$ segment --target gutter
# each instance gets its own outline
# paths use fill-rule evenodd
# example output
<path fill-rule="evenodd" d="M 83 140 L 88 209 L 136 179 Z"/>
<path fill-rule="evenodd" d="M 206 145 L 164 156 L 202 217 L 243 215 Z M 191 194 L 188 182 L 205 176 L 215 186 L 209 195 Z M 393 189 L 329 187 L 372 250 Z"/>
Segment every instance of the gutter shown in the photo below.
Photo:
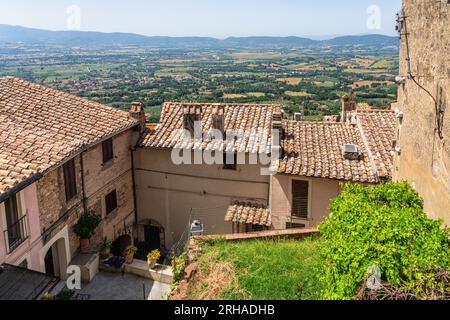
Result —
<path fill-rule="evenodd" d="M 81 177 L 82 195 L 83 198 L 82 199 L 84 212 L 86 215 L 88 211 L 87 204 L 87 199 L 85 187 L 85 178 L 84 165 L 83 154 L 86 152 L 84 151 L 80 153 L 80 163 Z"/>
<path fill-rule="evenodd" d="M 0 195 L 0 203 L 4 202 L 5 201 L 15 194 L 21 191 L 40 179 L 45 176 L 41 173 L 38 173 L 20 183 L 16 186 L 10 189 L 4 193 Z"/>

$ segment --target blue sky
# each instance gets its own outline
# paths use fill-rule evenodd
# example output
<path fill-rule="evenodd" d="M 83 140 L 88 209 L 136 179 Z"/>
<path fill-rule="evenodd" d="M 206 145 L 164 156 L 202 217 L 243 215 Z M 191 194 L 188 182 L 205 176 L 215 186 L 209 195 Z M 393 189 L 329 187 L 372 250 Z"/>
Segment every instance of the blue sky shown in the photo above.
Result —
<path fill-rule="evenodd" d="M 395 35 L 394 26 L 395 15 L 401 6 L 401 0 L 157 0 L 41 0 L 37 1 L 23 0 L 1 0 L 0 5 L 0 24 L 10 24 L 54 30 L 66 30 L 68 18 L 67 8 L 72 5 L 77 5 L 80 9 L 81 30 L 88 31 L 117 32 L 130 32 L 149 35 L 188 36 L 211 36 L 221 38 L 229 36 L 253 36 L 257 35 L 278 36 L 286 36 L 290 35 L 315 37 L 351 34 L 363 34 L 374 33 Z M 369 28 L 367 21 L 376 18 L 376 24 Z M 380 11 L 373 11 L 374 4 Z M 367 8 L 372 8 L 369 14 Z"/>

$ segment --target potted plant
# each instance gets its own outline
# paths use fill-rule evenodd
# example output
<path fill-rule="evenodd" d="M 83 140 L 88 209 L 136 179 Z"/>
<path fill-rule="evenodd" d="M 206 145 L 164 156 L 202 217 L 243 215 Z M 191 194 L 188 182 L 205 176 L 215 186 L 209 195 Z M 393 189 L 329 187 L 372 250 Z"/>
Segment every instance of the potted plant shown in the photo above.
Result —
<path fill-rule="evenodd" d="M 157 261 L 160 259 L 161 255 L 160 251 L 158 250 L 154 250 L 148 254 L 147 258 L 148 264 L 150 269 L 153 269 L 156 265 Z"/>
<path fill-rule="evenodd" d="M 125 250 L 126 262 L 128 264 L 129 264 L 133 263 L 134 257 L 134 256 L 138 250 L 138 248 L 134 246 L 130 246 Z"/>
<path fill-rule="evenodd" d="M 79 236 L 80 240 L 80 245 L 82 249 L 86 249 L 90 244 L 90 238 L 93 236 L 96 229 L 100 224 L 102 219 L 100 216 L 92 212 L 89 212 L 82 215 L 77 222 L 74 227 L 74 232 Z"/>
<path fill-rule="evenodd" d="M 103 238 L 105 239 L 100 243 L 99 249 L 100 251 L 100 255 L 102 259 L 105 259 L 109 257 L 111 253 L 112 242 L 107 241 L 107 238 Z"/>

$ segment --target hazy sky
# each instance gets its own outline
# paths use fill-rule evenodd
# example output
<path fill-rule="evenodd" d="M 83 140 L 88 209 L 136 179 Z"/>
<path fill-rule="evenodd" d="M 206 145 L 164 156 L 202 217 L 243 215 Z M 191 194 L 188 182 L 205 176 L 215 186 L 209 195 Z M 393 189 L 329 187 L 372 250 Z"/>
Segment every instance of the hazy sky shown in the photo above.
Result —
<path fill-rule="evenodd" d="M 85 31 L 122 32 L 130 32 L 148 35 L 191 36 L 212 36 L 216 37 L 264 35 L 273 36 L 313 36 L 378 33 L 393 35 L 395 15 L 401 6 L 401 0 L 157 0 L 40 0 L 36 1 L 26 0 L 0 0 L 0 24 L 10 24 L 54 30 L 68 30 L 68 23 L 73 26 L 74 21 L 80 21 L 79 28 Z M 80 10 L 79 20 L 77 15 L 67 13 L 68 8 L 75 4 Z"/>

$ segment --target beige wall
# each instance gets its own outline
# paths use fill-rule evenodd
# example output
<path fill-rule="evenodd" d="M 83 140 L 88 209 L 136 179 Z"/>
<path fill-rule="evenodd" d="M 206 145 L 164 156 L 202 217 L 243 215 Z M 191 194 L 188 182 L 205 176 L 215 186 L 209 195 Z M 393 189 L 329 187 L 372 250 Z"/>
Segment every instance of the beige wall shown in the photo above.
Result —
<path fill-rule="evenodd" d="M 245 200 L 250 199 L 259 200 L 267 204 L 269 192 L 269 177 L 260 175 L 261 165 L 238 165 L 238 171 L 224 170 L 222 165 L 174 165 L 171 160 L 171 151 L 167 150 L 145 149 L 138 149 L 135 154 L 136 179 L 138 210 L 139 221 L 150 219 L 155 220 L 165 228 L 166 238 L 166 247 L 168 248 L 179 240 L 188 223 L 189 215 L 191 208 L 203 209 L 205 210 L 193 210 L 193 218 L 201 220 L 205 226 L 207 234 L 223 234 L 232 232 L 231 223 L 224 221 L 226 211 L 232 200 Z"/>
<path fill-rule="evenodd" d="M 93 147 L 83 154 L 83 160 L 85 176 L 85 189 L 87 200 L 87 207 L 103 217 L 103 221 L 96 234 L 91 240 L 93 244 L 100 242 L 103 237 L 113 240 L 123 233 L 132 231 L 132 227 L 134 220 L 134 209 L 132 175 L 131 148 L 137 139 L 136 133 L 132 129 L 118 135 L 113 138 L 114 159 L 104 167 L 102 163 L 102 148 L 101 144 Z M 79 240 L 73 231 L 73 226 L 83 212 L 81 173 L 81 156 L 77 155 L 75 159 L 77 178 L 77 187 L 78 195 L 66 204 L 63 174 L 62 167 L 55 169 L 37 182 L 39 208 L 41 213 L 41 225 L 44 236 L 44 245 L 57 239 L 61 231 L 67 226 L 68 234 L 64 239 L 69 242 L 70 258 L 75 253 L 79 246 Z M 118 201 L 118 209 L 107 217 L 105 210 L 105 196 L 116 188 Z"/>
<path fill-rule="evenodd" d="M 308 227 L 317 227 L 329 213 L 329 205 L 331 200 L 339 195 L 339 182 L 334 180 L 316 179 L 311 179 L 286 175 L 276 175 L 272 177 L 271 204 L 272 221 L 275 229 L 285 229 L 287 221 L 306 225 Z M 309 181 L 309 214 L 310 216 L 308 220 L 302 220 L 291 217 L 292 195 L 292 179 Z"/>
<path fill-rule="evenodd" d="M 404 8 L 407 19 L 412 74 L 416 77 L 417 81 L 436 98 L 438 87 L 443 88 L 446 110 L 444 114 L 443 139 L 439 138 L 435 131 L 436 127 L 436 119 L 435 104 L 430 96 L 409 79 L 399 88 L 398 107 L 405 114 L 399 128 L 398 145 L 402 150 L 395 158 L 395 180 L 409 180 L 425 200 L 425 211 L 433 218 L 443 218 L 450 225 L 450 79 L 450 4 L 445 0 L 404 0 Z M 400 76 L 408 76 L 406 37 L 402 36 L 401 45 L 400 68 Z"/>

